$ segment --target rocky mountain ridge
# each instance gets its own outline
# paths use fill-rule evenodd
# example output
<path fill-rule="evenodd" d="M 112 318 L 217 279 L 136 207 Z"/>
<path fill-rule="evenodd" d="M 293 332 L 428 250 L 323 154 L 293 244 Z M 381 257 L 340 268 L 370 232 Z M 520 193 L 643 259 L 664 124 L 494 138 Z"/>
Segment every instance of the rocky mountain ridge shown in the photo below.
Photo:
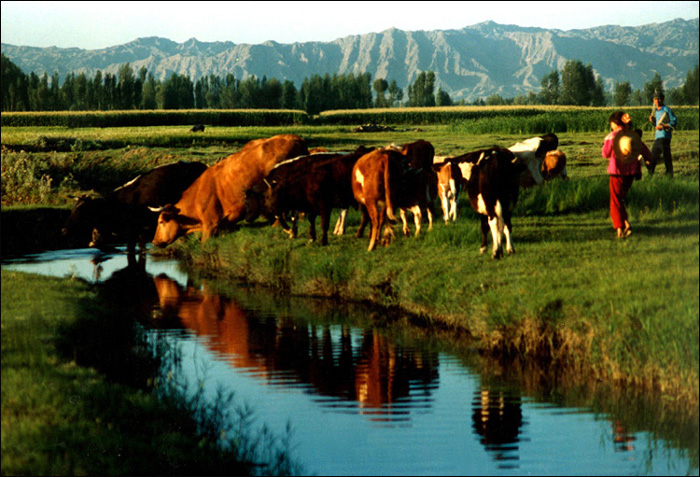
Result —
<path fill-rule="evenodd" d="M 372 78 L 395 80 L 400 87 L 407 88 L 421 71 L 435 70 L 438 86 L 449 93 L 454 100 L 464 99 L 468 101 L 494 94 L 509 97 L 539 90 L 542 77 L 554 69 L 561 69 L 567 60 L 575 59 L 591 65 L 610 91 L 617 82 L 629 81 L 634 89 L 640 88 L 658 72 L 668 89 L 682 85 L 688 72 L 699 63 L 698 18 L 633 27 L 610 25 L 581 30 L 560 31 L 485 22 L 457 30 L 405 31 L 393 28 L 381 32 L 349 36 L 329 42 L 311 42 L 284 44 L 271 41 L 256 45 L 227 42 L 201 42 L 193 38 L 183 43 L 157 37 L 140 38 L 126 44 L 95 50 L 72 48 L 40 48 L 2 44 L 1 51 L 24 71 L 40 74 L 58 72 L 61 80 L 70 72 L 85 73 L 91 78 L 97 70 L 116 74 L 120 65 L 129 62 L 136 72 L 143 66 L 161 80 L 174 73 L 187 75 L 194 81 L 205 75 L 225 76 L 229 73 L 242 80 L 251 75 L 293 81 L 297 87 L 311 75 L 372 73 Z"/>

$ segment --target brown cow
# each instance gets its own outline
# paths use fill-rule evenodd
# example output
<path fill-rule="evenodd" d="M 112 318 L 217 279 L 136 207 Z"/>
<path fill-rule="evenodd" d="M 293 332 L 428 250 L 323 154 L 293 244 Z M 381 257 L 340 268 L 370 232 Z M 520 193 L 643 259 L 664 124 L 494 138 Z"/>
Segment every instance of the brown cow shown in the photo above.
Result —
<path fill-rule="evenodd" d="M 356 235 L 358 238 L 362 236 L 368 219 L 371 223 L 370 241 L 368 251 L 373 250 L 387 219 L 395 220 L 393 207 L 406 208 L 413 207 L 417 212 L 417 235 L 419 231 L 419 216 L 421 208 L 431 209 L 429 192 L 433 173 L 431 166 L 434 153 L 432 145 L 424 140 L 400 148 L 400 152 L 394 148 L 387 148 L 371 152 L 361 157 L 354 166 L 352 176 L 352 190 L 362 212 L 362 221 Z M 386 229 L 384 244 L 388 243 L 389 237 L 393 232 L 390 227 Z"/>
<path fill-rule="evenodd" d="M 157 225 L 157 217 L 149 211 L 149 207 L 159 207 L 179 201 L 184 191 L 208 168 L 205 163 L 182 161 L 159 166 L 146 173 L 140 175 L 101 198 L 79 197 L 63 229 L 64 236 L 83 236 L 87 245 L 88 237 L 92 236 L 91 247 L 102 248 L 108 246 L 105 242 L 113 238 L 122 239 L 127 243 L 127 251 L 129 255 L 135 254 L 136 244 L 140 246 L 141 251 L 145 250 L 145 244 L 152 239 Z"/>
<path fill-rule="evenodd" d="M 566 170 L 566 163 L 567 159 L 565 154 L 560 150 L 548 151 L 541 166 L 541 172 L 545 181 L 553 179 L 560 176 L 563 179 L 569 179 Z"/>
<path fill-rule="evenodd" d="M 423 211 L 428 216 L 429 230 L 432 230 L 433 212 L 433 201 L 437 194 L 437 180 L 435 172 L 432 168 L 434 156 L 434 148 L 429 141 L 420 140 L 413 143 L 407 144 L 398 148 L 399 152 L 405 157 L 410 173 L 402 177 L 402 185 L 399 200 L 403 205 L 399 205 L 403 232 L 406 237 L 410 234 L 406 218 L 406 211 L 412 211 L 416 228 L 415 234 L 416 238 L 420 233 Z"/>
<path fill-rule="evenodd" d="M 315 222 L 316 216 L 321 216 L 322 236 L 322 245 L 327 245 L 328 241 L 327 237 L 331 212 L 334 208 L 346 209 L 356 204 L 351 187 L 351 175 L 353 166 L 361 156 L 371 150 L 361 146 L 352 154 L 332 153 L 319 153 L 286 161 L 275 166 L 263 183 L 249 191 L 249 201 L 255 202 L 254 196 L 261 196 L 263 200 L 263 214 L 270 218 L 277 217 L 285 230 L 292 237 L 296 236 L 296 226 L 292 231 L 282 218 L 289 212 L 306 212 L 310 226 L 309 233 L 311 241 L 316 241 Z"/>
<path fill-rule="evenodd" d="M 276 163 L 290 158 L 308 154 L 307 145 L 303 139 L 295 135 L 279 135 L 269 138 L 250 141 L 238 152 L 209 167 L 183 194 L 181 199 L 174 205 L 169 205 L 161 209 L 156 209 L 160 214 L 153 244 L 160 247 L 165 247 L 181 236 L 201 230 L 203 242 L 223 227 L 235 223 L 245 216 L 245 191 L 263 180 Z"/>
<path fill-rule="evenodd" d="M 462 186 L 463 176 L 460 168 L 446 157 L 442 156 L 435 156 L 434 160 L 433 169 L 437 176 L 437 195 L 440 201 L 445 224 L 448 224 L 450 220 L 456 221 L 457 217 L 457 205 Z"/>

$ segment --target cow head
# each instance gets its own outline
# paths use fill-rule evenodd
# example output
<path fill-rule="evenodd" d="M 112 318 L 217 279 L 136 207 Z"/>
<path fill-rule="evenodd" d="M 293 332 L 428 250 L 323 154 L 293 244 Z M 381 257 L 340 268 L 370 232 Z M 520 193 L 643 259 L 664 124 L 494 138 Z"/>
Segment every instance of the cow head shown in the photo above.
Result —
<path fill-rule="evenodd" d="M 178 238 L 186 234 L 187 230 L 183 225 L 186 217 L 179 215 L 180 209 L 170 204 L 163 207 L 156 208 L 149 207 L 150 210 L 159 214 L 156 231 L 152 243 L 156 246 L 163 248 L 173 242 Z"/>
<path fill-rule="evenodd" d="M 560 176 L 565 179 L 567 178 L 566 167 L 566 155 L 560 150 L 546 152 L 547 153 L 541 167 L 541 171 L 542 175 L 545 180 L 550 180 L 556 177 Z"/>
<path fill-rule="evenodd" d="M 83 195 L 78 197 L 73 197 L 76 202 L 67 221 L 62 229 L 62 234 L 66 237 L 75 238 L 86 244 L 90 241 L 92 232 L 93 231 L 102 227 L 106 220 L 107 206 L 105 199 L 101 198 L 93 198 L 87 195 Z"/>

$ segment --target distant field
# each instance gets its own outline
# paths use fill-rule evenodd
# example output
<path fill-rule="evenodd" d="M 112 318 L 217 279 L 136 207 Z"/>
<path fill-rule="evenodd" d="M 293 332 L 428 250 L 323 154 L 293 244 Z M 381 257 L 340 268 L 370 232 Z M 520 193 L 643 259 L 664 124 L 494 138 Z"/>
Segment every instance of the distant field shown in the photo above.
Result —
<path fill-rule="evenodd" d="M 608 128 L 608 117 L 616 108 L 607 107 L 601 108 L 562 106 L 457 106 L 453 107 L 407 108 L 326 111 L 312 117 L 303 111 L 293 110 L 166 110 L 144 111 L 81 111 L 1 113 L 2 127 L 65 127 L 74 128 L 97 127 L 102 128 L 113 127 L 184 126 L 199 124 L 210 126 L 266 126 L 331 125 L 355 125 L 371 123 L 387 125 L 450 125 L 463 131 L 476 134 L 495 133 L 515 133 L 538 134 L 549 132 L 602 132 Z M 678 120 L 677 130 L 698 130 L 698 106 L 674 107 Z M 629 111 L 638 127 L 647 123 L 650 107 L 623 108 Z"/>

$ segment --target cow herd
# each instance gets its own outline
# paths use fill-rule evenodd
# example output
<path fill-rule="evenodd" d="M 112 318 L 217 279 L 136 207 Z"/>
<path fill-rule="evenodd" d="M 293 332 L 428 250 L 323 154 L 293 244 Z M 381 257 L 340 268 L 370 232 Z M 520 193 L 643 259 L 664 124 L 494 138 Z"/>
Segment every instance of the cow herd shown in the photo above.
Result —
<path fill-rule="evenodd" d="M 391 224 L 399 212 L 405 236 L 410 234 L 406 214 L 411 211 L 415 224 L 415 236 L 419 235 L 424 215 L 432 229 L 434 201 L 439 200 L 445 223 L 456 220 L 458 195 L 465 190 L 471 205 L 481 218 L 481 253 L 485 252 L 488 235 L 493 239 L 492 257 L 499 258 L 506 252 L 513 253 L 511 213 L 517 202 L 519 190 L 558 176 L 566 177 L 566 157 L 558 148 L 558 138 L 552 134 L 532 138 L 507 148 L 496 146 L 451 157 L 436 156 L 432 143 L 422 140 L 400 146 L 393 145 L 377 148 L 360 147 L 350 152 L 328 152 L 323 149 L 309 151 L 306 142 L 299 136 L 288 134 L 250 141 L 240 150 L 209 167 L 198 162 L 180 162 L 157 167 L 98 199 L 80 197 L 63 230 L 64 234 L 89 236 L 90 245 L 98 247 L 114 234 L 126 242 L 128 253 L 134 253 L 137 243 L 143 250 L 147 241 L 164 248 L 183 235 L 200 231 L 202 241 L 227 230 L 242 220 L 252 221 L 261 216 L 282 226 L 292 237 L 296 236 L 298 213 L 304 213 L 308 219 L 310 240 L 316 240 L 315 220 L 321 218 L 321 244 L 327 246 L 331 212 L 335 209 L 341 211 L 333 233 L 343 234 L 347 209 L 359 207 L 362 219 L 355 237 L 362 237 L 366 224 L 370 225 L 368 250 L 373 250 L 379 242 L 387 246 L 393 235 Z"/>

